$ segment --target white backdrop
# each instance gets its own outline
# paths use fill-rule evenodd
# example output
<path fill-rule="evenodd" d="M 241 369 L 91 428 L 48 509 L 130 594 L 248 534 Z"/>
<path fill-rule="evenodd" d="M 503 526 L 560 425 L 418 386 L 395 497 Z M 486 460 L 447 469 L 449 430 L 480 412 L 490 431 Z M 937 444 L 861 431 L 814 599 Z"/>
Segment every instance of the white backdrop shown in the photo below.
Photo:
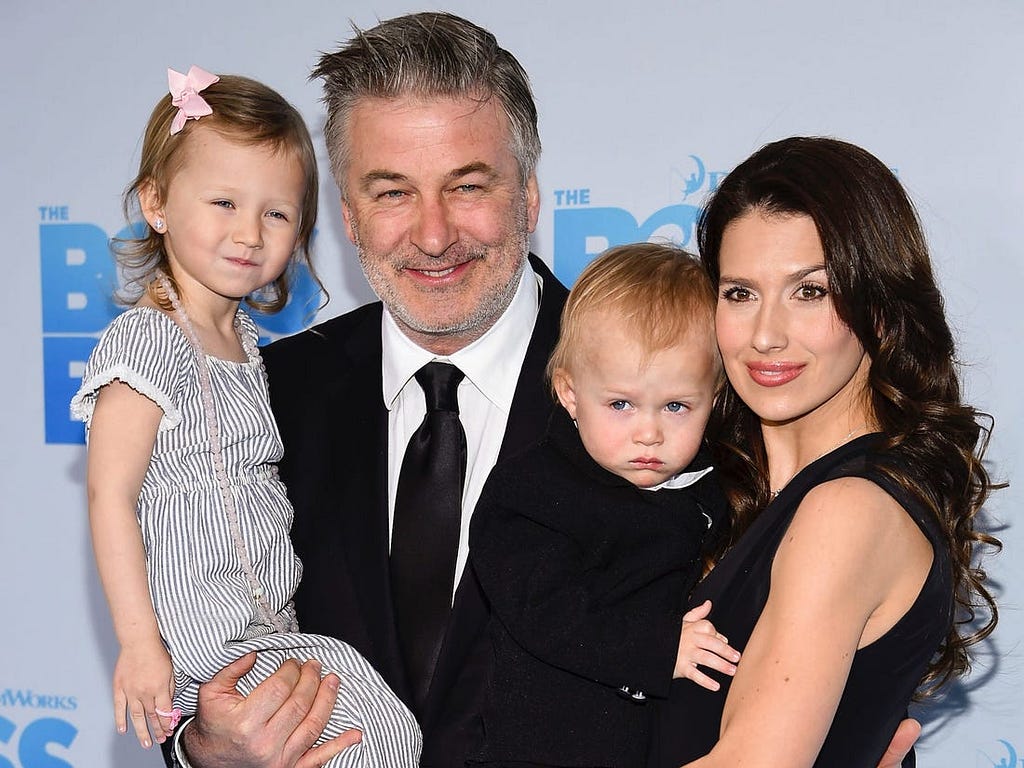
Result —
<path fill-rule="evenodd" d="M 480 3 L 456 0 L 446 7 L 493 30 L 532 75 L 541 117 L 543 209 L 533 248 L 570 281 L 586 259 L 607 245 L 660 235 L 687 242 L 695 208 L 724 172 L 768 140 L 792 134 L 830 134 L 861 144 L 895 169 L 920 208 L 959 343 L 970 399 L 997 418 L 989 459 L 996 478 L 1019 479 L 1024 436 L 1021 402 L 1021 210 L 1024 205 L 1024 4 L 1017 0 L 823 3 L 819 0 L 698 2 L 579 0 Z M 270 84 L 299 106 L 317 137 L 324 178 L 316 260 L 334 298 L 321 319 L 371 299 L 344 234 L 322 147 L 318 84 L 305 80 L 318 54 L 348 36 L 348 18 L 365 27 L 385 17 L 422 8 L 394 0 L 202 1 L 148 4 L 125 0 L 90 3 L 5 1 L 0 29 L 0 150 L 3 154 L 0 205 L 8 277 L 0 324 L 9 351 L 0 381 L 2 516 L 0 584 L 6 610 L 0 655 L 0 768 L 160 766 L 160 759 L 113 732 L 108 690 L 116 647 L 91 556 L 84 499 L 84 449 L 65 409 L 79 364 L 111 311 L 101 298 L 112 282 L 104 241 L 123 227 L 119 193 L 135 173 L 143 124 L 165 85 L 166 66 L 248 74 Z M 1024 767 L 1024 718 L 1021 714 L 1024 572 L 1019 555 L 1024 536 L 1016 520 L 1024 495 L 1018 484 L 996 496 L 987 510 L 1007 548 L 987 565 L 999 588 L 1002 622 L 970 678 L 937 704 L 917 711 L 927 725 L 918 760 L 925 768 Z"/>

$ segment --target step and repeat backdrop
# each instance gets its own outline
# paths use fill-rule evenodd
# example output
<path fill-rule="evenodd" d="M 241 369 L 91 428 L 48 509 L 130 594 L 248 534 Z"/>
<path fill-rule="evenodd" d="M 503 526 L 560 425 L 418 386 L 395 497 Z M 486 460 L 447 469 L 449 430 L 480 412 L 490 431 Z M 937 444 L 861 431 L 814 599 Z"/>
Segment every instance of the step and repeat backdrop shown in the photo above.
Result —
<path fill-rule="evenodd" d="M 700 203 L 733 166 L 766 141 L 794 134 L 834 135 L 866 147 L 896 171 L 920 209 L 958 342 L 969 399 L 997 420 L 988 460 L 994 476 L 1012 483 L 987 506 L 986 522 L 1006 542 L 1003 554 L 985 561 L 1002 605 L 1000 627 L 978 654 L 972 674 L 937 701 L 914 711 L 926 723 L 918 763 L 927 768 L 1024 767 L 1024 614 L 1022 507 L 1024 272 L 1021 220 L 1024 201 L 1024 4 L 1018 0 L 911 3 L 729 0 L 725 2 L 581 0 L 476 3 L 458 0 L 444 7 L 490 28 L 530 73 L 538 102 L 544 151 L 539 170 L 543 209 L 532 247 L 569 283 L 589 259 L 609 245 L 663 237 L 688 246 Z M 6 0 L 0 29 L 3 273 L 0 457 L 0 578 L 4 606 L 0 647 L 0 768 L 71 768 L 160 766 L 160 757 L 113 731 L 110 679 L 117 650 L 88 538 L 83 429 L 69 419 L 68 403 L 96 337 L 118 310 L 110 295 L 117 282 L 107 243 L 126 229 L 119 196 L 137 169 L 143 124 L 166 87 L 166 67 L 251 75 L 278 89 L 302 111 L 316 137 L 323 180 L 314 260 L 332 295 L 322 320 L 372 299 L 343 228 L 323 145 L 319 85 L 306 79 L 319 53 L 380 18 L 424 8 L 393 0 L 336 0 L 140 3 L 128 0 L 91 3 Z M 267 339 L 295 332 L 310 321 L 300 307 L 260 321 Z"/>

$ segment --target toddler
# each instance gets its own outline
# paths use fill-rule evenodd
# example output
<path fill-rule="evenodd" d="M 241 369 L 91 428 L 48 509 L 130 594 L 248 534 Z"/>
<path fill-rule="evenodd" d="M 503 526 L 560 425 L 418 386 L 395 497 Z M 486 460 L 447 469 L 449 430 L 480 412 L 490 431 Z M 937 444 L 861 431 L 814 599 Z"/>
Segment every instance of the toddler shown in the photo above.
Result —
<path fill-rule="evenodd" d="M 722 372 L 714 335 L 715 293 L 697 260 L 677 248 L 649 243 L 615 247 L 588 265 L 572 290 L 562 316 L 561 336 L 547 369 L 559 407 L 544 439 L 532 449 L 494 468 L 475 511 L 470 534 L 470 558 L 492 608 L 490 630 L 496 662 L 483 713 L 484 744 L 473 760 L 481 764 L 573 766 L 635 766 L 644 764 L 653 698 L 666 698 L 672 677 L 685 677 L 714 690 L 719 685 L 697 668 L 698 663 L 732 675 L 739 656 L 707 620 L 710 602 L 683 614 L 687 594 L 699 576 L 702 547 L 708 535 L 726 517 L 726 503 L 714 479 L 702 438 Z"/>

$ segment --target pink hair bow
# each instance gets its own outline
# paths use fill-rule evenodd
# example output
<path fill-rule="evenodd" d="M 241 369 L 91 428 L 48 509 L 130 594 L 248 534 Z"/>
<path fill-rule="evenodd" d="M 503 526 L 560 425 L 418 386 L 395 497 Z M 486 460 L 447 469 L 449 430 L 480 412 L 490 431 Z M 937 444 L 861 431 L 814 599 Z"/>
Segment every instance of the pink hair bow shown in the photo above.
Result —
<path fill-rule="evenodd" d="M 173 120 L 170 130 L 171 135 L 180 132 L 188 119 L 198 119 L 203 116 L 212 114 L 212 109 L 204 98 L 198 93 L 218 81 L 219 77 L 193 65 L 185 75 L 172 69 L 167 69 L 169 90 L 172 97 L 172 104 L 179 107 L 178 111 Z"/>

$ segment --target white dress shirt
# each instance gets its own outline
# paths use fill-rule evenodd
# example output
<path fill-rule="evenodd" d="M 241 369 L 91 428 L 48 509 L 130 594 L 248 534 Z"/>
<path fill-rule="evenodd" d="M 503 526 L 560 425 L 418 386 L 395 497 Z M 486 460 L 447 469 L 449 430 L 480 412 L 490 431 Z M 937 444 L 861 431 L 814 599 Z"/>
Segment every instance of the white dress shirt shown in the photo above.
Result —
<path fill-rule="evenodd" d="M 388 488 L 389 538 L 393 529 L 394 507 L 400 470 L 409 439 L 422 422 L 426 412 L 425 395 L 413 376 L 424 365 L 434 360 L 453 363 L 466 375 L 458 387 L 460 418 L 466 435 L 467 465 L 462 502 L 461 528 L 454 583 L 456 588 L 468 559 L 468 536 L 470 519 L 485 482 L 498 457 L 519 376 L 538 313 L 541 287 L 540 279 L 527 264 L 509 307 L 486 333 L 468 346 L 448 356 L 439 356 L 418 346 L 404 334 L 385 307 L 382 320 L 383 372 L 383 399 L 388 412 Z"/>

